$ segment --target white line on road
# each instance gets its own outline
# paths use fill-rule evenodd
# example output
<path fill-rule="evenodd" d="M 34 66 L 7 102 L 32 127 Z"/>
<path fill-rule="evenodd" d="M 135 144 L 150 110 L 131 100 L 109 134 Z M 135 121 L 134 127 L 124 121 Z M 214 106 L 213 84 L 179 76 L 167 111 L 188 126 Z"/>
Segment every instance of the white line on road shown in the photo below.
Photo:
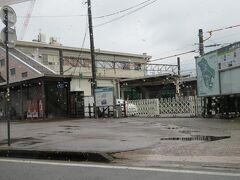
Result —
<path fill-rule="evenodd" d="M 112 166 L 106 165 L 90 164 L 70 163 L 72 162 L 67 163 L 61 162 L 40 161 L 36 160 L 30 160 L 14 159 L 0 158 L 0 162 L 20 163 L 29 164 L 49 165 L 58 166 L 62 166 L 81 167 L 98 168 L 109 169 L 113 169 L 128 170 L 147 171 L 163 172 L 178 173 L 199 174 L 206 175 L 223 176 L 240 177 L 240 173 L 229 173 L 217 172 L 203 171 L 185 170 L 168 169 L 154 168 L 135 167 L 123 166 Z"/>

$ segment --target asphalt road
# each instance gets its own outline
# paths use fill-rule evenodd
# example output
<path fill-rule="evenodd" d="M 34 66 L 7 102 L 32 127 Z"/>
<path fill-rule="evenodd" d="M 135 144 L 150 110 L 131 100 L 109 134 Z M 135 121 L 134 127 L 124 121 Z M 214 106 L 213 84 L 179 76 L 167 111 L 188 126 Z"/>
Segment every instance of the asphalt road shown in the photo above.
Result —
<path fill-rule="evenodd" d="M 51 161 L 24 160 L 19 159 L 8 159 L 2 158 L 0 161 L 0 180 L 18 180 L 22 179 L 27 180 L 76 180 L 141 180 L 227 180 L 240 180 L 240 173 L 237 174 L 235 173 L 218 172 L 206 171 L 180 170 L 169 169 L 149 168 L 132 167 L 116 166 L 93 164 L 83 164 L 67 162 Z"/>

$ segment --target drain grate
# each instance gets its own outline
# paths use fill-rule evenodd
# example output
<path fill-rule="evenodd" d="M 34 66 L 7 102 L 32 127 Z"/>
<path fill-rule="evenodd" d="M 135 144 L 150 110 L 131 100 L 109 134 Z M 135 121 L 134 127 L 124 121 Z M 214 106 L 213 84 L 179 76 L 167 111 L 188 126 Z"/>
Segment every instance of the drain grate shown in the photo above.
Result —
<path fill-rule="evenodd" d="M 170 140 L 177 141 L 179 140 L 180 141 L 215 141 L 229 138 L 232 136 L 209 136 L 205 135 L 207 136 L 203 135 L 193 135 L 195 136 L 187 137 L 172 137 L 162 138 L 159 140 L 168 141 L 172 141 Z"/>

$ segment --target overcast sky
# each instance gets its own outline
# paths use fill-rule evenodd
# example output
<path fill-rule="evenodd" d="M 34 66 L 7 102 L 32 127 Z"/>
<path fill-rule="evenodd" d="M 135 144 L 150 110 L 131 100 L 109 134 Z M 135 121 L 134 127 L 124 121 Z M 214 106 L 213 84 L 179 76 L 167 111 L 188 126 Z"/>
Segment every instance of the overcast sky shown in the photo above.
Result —
<path fill-rule="evenodd" d="M 95 48 L 99 48 L 103 50 L 108 50 L 135 53 L 141 54 L 146 53 L 150 55 L 154 58 L 159 58 L 191 50 L 198 49 L 194 44 L 198 42 L 198 29 L 201 28 L 205 31 L 240 24 L 239 20 L 240 14 L 239 8 L 240 4 L 240 0 L 159 0 L 154 3 L 136 12 L 121 19 L 105 25 L 94 28 L 95 44 Z M 51 36 L 58 37 L 63 45 L 81 47 L 86 26 L 86 17 L 82 16 L 70 16 L 73 15 L 84 15 L 87 11 L 87 7 L 84 0 L 36 0 L 31 20 L 30 20 L 24 40 L 30 41 L 36 38 L 39 31 L 46 34 L 47 38 Z M 92 8 L 93 16 L 99 16 L 111 13 L 127 8 L 145 1 L 146 0 L 92 0 Z M 211 39 L 210 38 L 205 44 L 224 43 L 232 43 L 240 40 L 240 28 L 236 28 L 214 33 Z M 18 36 L 23 26 L 23 20 L 29 7 L 30 2 L 27 2 L 11 6 L 16 10 L 18 21 L 16 25 Z M 183 70 L 191 69 L 195 69 L 194 58 L 197 54 L 181 56 Z M 95 26 L 122 15 L 123 14 L 94 20 L 93 22 Z M 176 58 L 158 61 L 155 63 L 176 63 Z M 88 35 L 84 47 L 89 48 L 89 39 Z M 59 17 L 35 17 L 37 16 L 61 16 Z M 208 34 L 203 34 L 207 38 Z M 212 50 L 208 48 L 206 51 Z"/>

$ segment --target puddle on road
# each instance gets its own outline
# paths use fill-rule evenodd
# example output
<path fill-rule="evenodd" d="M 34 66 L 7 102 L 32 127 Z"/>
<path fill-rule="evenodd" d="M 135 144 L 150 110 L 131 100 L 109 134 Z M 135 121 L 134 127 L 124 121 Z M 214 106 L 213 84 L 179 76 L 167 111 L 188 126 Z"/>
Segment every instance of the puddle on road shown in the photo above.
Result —
<path fill-rule="evenodd" d="M 74 125 L 61 125 L 58 127 L 62 127 L 65 128 L 63 129 L 67 131 L 61 131 L 67 133 L 68 133 L 73 130 L 80 130 L 80 126 Z M 60 132 L 60 131 L 59 130 L 59 132 Z"/>
<path fill-rule="evenodd" d="M 181 130 L 178 132 L 185 134 L 197 133 L 201 131 L 195 130 Z"/>
<path fill-rule="evenodd" d="M 180 127 L 174 126 L 164 126 L 165 129 L 172 130 L 176 130 L 180 129 Z M 161 124 L 161 126 L 162 126 L 162 125 Z"/>
<path fill-rule="evenodd" d="M 172 137 L 162 138 L 159 140 L 168 141 L 215 141 L 225 139 L 231 138 L 231 136 L 211 136 L 205 135 L 207 136 L 203 135 L 194 135 L 196 136 L 186 137 Z"/>
<path fill-rule="evenodd" d="M 72 128 L 79 128 L 81 126 L 73 125 L 59 125 L 59 127 Z"/>
<path fill-rule="evenodd" d="M 56 131 L 56 133 L 61 134 L 69 134 L 74 132 L 71 131 Z M 67 129 L 66 128 L 66 130 L 67 130 Z"/>
<path fill-rule="evenodd" d="M 30 137 L 27 137 L 23 138 L 11 138 L 11 142 L 12 144 L 17 143 L 21 144 L 19 145 L 25 145 L 23 146 L 28 145 L 33 145 L 39 143 L 40 143 L 42 142 L 38 139 Z M 8 141 L 6 140 L 8 139 L 3 139 L 5 140 L 0 141 L 0 145 L 6 145 Z"/>

